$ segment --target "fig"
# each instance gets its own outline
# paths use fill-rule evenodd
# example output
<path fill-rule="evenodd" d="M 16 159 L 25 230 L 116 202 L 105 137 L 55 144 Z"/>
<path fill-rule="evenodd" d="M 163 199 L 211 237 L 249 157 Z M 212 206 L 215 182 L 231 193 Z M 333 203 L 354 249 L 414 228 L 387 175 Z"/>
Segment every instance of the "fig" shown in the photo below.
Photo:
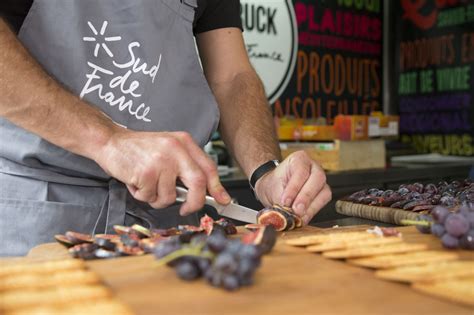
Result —
<path fill-rule="evenodd" d="M 247 224 L 246 223 L 245 228 L 251 231 L 255 231 L 266 226 L 267 225 L 259 224 Z"/>
<path fill-rule="evenodd" d="M 114 225 L 113 228 L 115 232 L 119 235 L 121 235 L 130 234 L 131 230 L 131 228 L 126 226 L 118 225 Z"/>
<path fill-rule="evenodd" d="M 96 249 L 94 253 L 95 258 L 103 259 L 107 259 L 114 258 L 119 256 L 116 252 L 108 250 L 101 248 L 97 249 Z"/>
<path fill-rule="evenodd" d="M 431 205 L 431 203 L 429 201 L 425 200 L 414 200 L 416 201 L 411 201 L 405 204 L 403 207 L 404 210 L 411 210 L 415 207 L 418 206 L 427 205 Z"/>
<path fill-rule="evenodd" d="M 178 229 L 174 228 L 170 228 L 168 229 L 153 229 L 151 232 L 153 236 L 157 235 L 161 236 L 166 237 L 177 235 L 180 233 Z"/>
<path fill-rule="evenodd" d="M 94 243 L 97 244 L 100 248 L 111 251 L 114 251 L 116 247 L 116 243 L 115 243 L 110 240 L 106 238 L 100 237 L 96 237 Z"/>
<path fill-rule="evenodd" d="M 223 218 L 221 218 L 214 223 L 216 223 L 224 228 L 226 234 L 228 235 L 232 235 L 237 234 L 237 229 L 235 225 L 231 222 L 230 221 Z"/>
<path fill-rule="evenodd" d="M 204 215 L 200 220 L 200 227 L 205 230 L 208 235 L 211 233 L 214 224 L 214 220 L 210 217 L 208 215 Z"/>
<path fill-rule="evenodd" d="M 421 211 L 432 210 L 435 206 L 436 205 L 428 204 L 423 204 L 425 205 L 421 205 L 415 206 L 412 210 L 412 211 L 417 212 Z"/>
<path fill-rule="evenodd" d="M 279 211 L 283 211 L 291 215 L 292 216 L 295 223 L 295 226 L 292 228 L 288 228 L 288 230 L 290 230 L 294 228 L 298 228 L 303 226 L 303 222 L 302 220 L 295 212 L 291 207 L 282 206 L 278 205 L 273 205 L 273 208 L 279 210 Z"/>
<path fill-rule="evenodd" d="M 270 226 L 265 226 L 261 228 L 254 232 L 250 232 L 246 234 L 241 238 L 241 242 L 245 244 L 252 244 L 257 246 L 261 252 L 261 253 L 266 254 L 270 252 L 276 243 L 277 235 L 276 231 L 274 227 L 269 225 Z"/>
<path fill-rule="evenodd" d="M 71 255 L 75 258 L 79 258 L 81 259 L 88 260 L 96 258 L 95 256 L 95 252 L 98 248 L 97 244 L 89 243 L 81 243 L 83 244 L 78 244 L 72 247 L 68 250 Z"/>
<path fill-rule="evenodd" d="M 120 236 L 115 234 L 97 234 L 93 237 L 96 239 L 100 239 L 99 238 L 108 240 L 112 242 L 116 242 L 120 240 Z"/>
<path fill-rule="evenodd" d="M 154 250 L 156 242 L 157 241 L 150 238 L 144 238 L 139 241 L 139 247 L 146 253 L 152 253 Z"/>
<path fill-rule="evenodd" d="M 59 234 L 58 234 L 53 237 L 57 240 L 56 241 L 65 246 L 69 248 L 70 247 L 74 246 L 75 244 L 72 243 L 66 236 Z"/>
<path fill-rule="evenodd" d="M 92 236 L 85 234 L 79 233 L 77 232 L 67 231 L 65 235 L 65 236 L 69 241 L 71 244 L 76 245 L 86 243 L 93 243 L 94 240 Z"/>
<path fill-rule="evenodd" d="M 134 247 L 138 246 L 140 239 L 137 235 L 131 234 L 124 234 L 120 236 L 120 242 L 125 246 Z"/>
<path fill-rule="evenodd" d="M 138 237 L 142 239 L 142 238 L 151 237 L 151 235 L 152 235 L 150 230 L 140 225 L 136 224 L 135 224 L 131 226 L 131 233 L 133 233 L 137 235 Z"/>
<path fill-rule="evenodd" d="M 287 225 L 287 221 L 286 217 L 283 213 L 283 212 L 276 211 L 272 209 L 266 208 L 265 208 L 257 213 L 257 221 L 259 224 L 266 225 L 270 225 L 274 227 L 276 231 L 282 231 L 286 229 Z"/>

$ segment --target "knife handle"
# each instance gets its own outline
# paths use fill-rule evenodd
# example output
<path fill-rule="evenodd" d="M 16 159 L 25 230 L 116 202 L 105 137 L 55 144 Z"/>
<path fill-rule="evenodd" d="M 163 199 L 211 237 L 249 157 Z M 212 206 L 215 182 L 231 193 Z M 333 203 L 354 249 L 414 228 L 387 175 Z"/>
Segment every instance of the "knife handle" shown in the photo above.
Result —
<path fill-rule="evenodd" d="M 187 198 L 188 192 L 188 191 L 185 187 L 176 186 L 176 201 L 179 202 L 185 202 Z M 215 208 L 220 215 L 221 212 L 224 208 L 224 206 L 220 204 L 212 197 L 208 195 L 206 195 L 205 200 L 205 204 L 209 205 Z"/>

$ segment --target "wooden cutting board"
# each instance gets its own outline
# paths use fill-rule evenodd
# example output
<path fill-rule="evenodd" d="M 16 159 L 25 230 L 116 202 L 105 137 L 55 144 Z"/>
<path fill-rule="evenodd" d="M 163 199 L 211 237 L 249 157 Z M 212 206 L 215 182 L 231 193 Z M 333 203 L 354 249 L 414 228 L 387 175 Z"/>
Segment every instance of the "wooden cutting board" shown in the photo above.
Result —
<path fill-rule="evenodd" d="M 373 271 L 353 266 L 341 261 L 325 259 L 321 255 L 308 253 L 303 249 L 291 247 L 283 243 L 284 239 L 321 232 L 320 228 L 307 228 L 282 234 L 273 252 L 264 258 L 262 267 L 258 270 L 254 285 L 235 292 L 229 292 L 211 287 L 202 280 L 189 283 L 179 280 L 172 269 L 167 267 L 157 267 L 152 256 L 147 256 L 88 262 L 88 266 L 102 277 L 104 281 L 117 295 L 119 299 L 126 303 L 138 314 L 292 314 L 431 314 L 473 314 L 473 310 L 467 307 L 437 299 L 416 291 L 406 285 L 376 279 Z M 441 248 L 440 242 L 434 236 L 421 234 L 411 227 L 399 228 L 408 242 L 424 242 L 434 249 Z M 30 259 L 40 259 L 47 255 L 49 259 L 61 252 L 60 245 L 48 245 L 37 248 L 31 252 Z M 463 259 L 474 259 L 474 252 L 459 251 Z"/>

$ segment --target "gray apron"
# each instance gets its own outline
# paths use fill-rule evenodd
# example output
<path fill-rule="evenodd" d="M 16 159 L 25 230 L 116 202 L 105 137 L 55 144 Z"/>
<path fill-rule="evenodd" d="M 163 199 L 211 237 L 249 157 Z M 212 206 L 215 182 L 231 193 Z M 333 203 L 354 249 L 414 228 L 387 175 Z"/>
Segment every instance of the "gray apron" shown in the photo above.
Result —
<path fill-rule="evenodd" d="M 130 129 L 142 131 L 188 131 L 200 146 L 205 145 L 218 124 L 219 114 L 216 102 L 205 79 L 197 56 L 192 29 L 197 0 L 35 0 L 19 34 L 19 39 L 47 72 L 73 93 L 99 108 L 116 123 Z M 93 161 L 62 149 L 0 117 L 0 255 L 21 255 L 37 244 L 53 241 L 53 235 L 71 230 L 87 233 L 111 233 L 113 224 L 124 224 L 126 211 L 146 222 L 156 219 L 161 226 L 171 226 L 180 223 L 196 223 L 195 218 L 179 220 L 176 209 L 148 211 L 150 206 L 133 200 L 123 184 L 111 178 Z"/>

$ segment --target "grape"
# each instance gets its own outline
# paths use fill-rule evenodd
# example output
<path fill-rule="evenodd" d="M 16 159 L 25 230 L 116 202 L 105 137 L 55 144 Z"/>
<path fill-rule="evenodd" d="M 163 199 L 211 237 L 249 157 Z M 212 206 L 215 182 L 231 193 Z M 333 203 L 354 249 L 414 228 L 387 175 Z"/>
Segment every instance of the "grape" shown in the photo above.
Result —
<path fill-rule="evenodd" d="M 232 240 L 230 241 L 229 241 L 226 247 L 226 251 L 233 254 L 238 254 L 242 248 L 243 244 L 238 240 Z"/>
<path fill-rule="evenodd" d="M 210 250 L 215 253 L 218 253 L 222 252 L 225 248 L 227 244 L 227 240 L 226 236 L 220 233 L 213 233 L 208 237 L 207 241 L 207 245 Z"/>
<path fill-rule="evenodd" d="M 450 213 L 448 209 L 444 207 L 440 206 L 436 206 L 431 212 L 431 214 L 436 223 L 444 223 L 445 220 L 449 213 Z"/>
<path fill-rule="evenodd" d="M 452 249 L 458 248 L 459 244 L 459 239 L 447 233 L 446 233 L 442 236 L 441 241 L 444 247 Z"/>
<path fill-rule="evenodd" d="M 154 251 L 155 256 L 158 258 L 162 258 L 175 251 L 180 249 L 181 247 L 181 243 L 180 243 L 178 238 L 173 237 L 166 240 L 161 241 L 156 247 Z"/>
<path fill-rule="evenodd" d="M 474 250 L 474 229 L 471 229 L 471 230 L 461 237 L 459 241 L 459 246 L 464 249 L 473 250 Z"/>
<path fill-rule="evenodd" d="M 219 287 L 222 285 L 223 279 L 225 274 L 218 272 L 212 271 L 212 269 L 209 269 L 210 273 L 211 274 L 207 277 L 212 286 Z"/>
<path fill-rule="evenodd" d="M 470 225 L 470 228 L 473 229 L 474 227 L 474 212 L 470 211 L 472 212 L 467 213 L 465 216 Z"/>
<path fill-rule="evenodd" d="M 439 238 L 441 238 L 446 232 L 446 231 L 443 224 L 437 223 L 431 225 L 431 233 Z"/>
<path fill-rule="evenodd" d="M 416 225 L 417 230 L 421 232 L 421 233 L 428 234 L 431 232 L 430 226 L 428 226 Z M 431 222 L 433 221 L 432 217 L 428 215 L 422 214 L 423 215 L 419 215 L 416 219 L 416 221 L 424 221 Z"/>
<path fill-rule="evenodd" d="M 451 235 L 455 237 L 459 237 L 464 234 L 469 230 L 469 224 L 467 220 L 463 215 L 459 214 L 451 214 L 446 218 L 445 225 L 446 231 Z"/>
<path fill-rule="evenodd" d="M 192 260 L 191 260 L 185 259 L 187 260 L 182 260 L 175 266 L 177 275 L 181 278 L 181 279 L 189 281 L 197 278 L 200 276 L 200 272 L 198 267 L 194 264 Z"/>
<path fill-rule="evenodd" d="M 238 270 L 237 274 L 238 272 L 239 277 L 243 278 L 247 277 L 252 276 L 256 268 L 256 266 L 252 259 L 241 259 L 239 265 Z"/>
<path fill-rule="evenodd" d="M 260 257 L 261 255 L 260 251 L 258 249 L 255 245 L 243 245 L 241 250 L 238 254 L 238 257 L 241 258 L 245 258 L 256 259 Z"/>
<path fill-rule="evenodd" d="M 238 267 L 238 264 L 234 256 L 230 253 L 226 252 L 222 252 L 219 256 L 217 256 L 212 267 L 223 272 L 227 274 L 232 273 L 236 271 Z"/>
<path fill-rule="evenodd" d="M 200 257 L 202 258 L 197 258 L 197 264 L 201 272 L 202 273 L 204 274 L 210 267 L 211 265 L 211 263 L 210 259 L 204 258 Z"/>
<path fill-rule="evenodd" d="M 239 282 L 238 278 L 234 275 L 227 275 L 223 277 L 222 282 L 222 286 L 227 290 L 231 291 L 235 290 L 239 288 Z"/>

